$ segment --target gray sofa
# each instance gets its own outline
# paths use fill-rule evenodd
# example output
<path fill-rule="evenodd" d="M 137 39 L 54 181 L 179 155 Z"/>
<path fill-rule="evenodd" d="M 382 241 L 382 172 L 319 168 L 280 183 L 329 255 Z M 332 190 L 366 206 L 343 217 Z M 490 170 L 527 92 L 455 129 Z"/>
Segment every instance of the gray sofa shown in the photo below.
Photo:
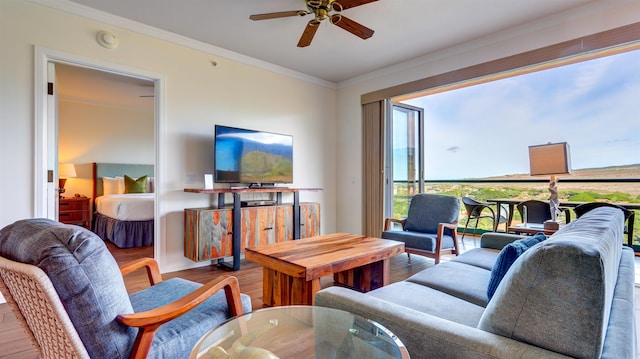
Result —
<path fill-rule="evenodd" d="M 383 324 L 402 340 L 413 358 L 636 358 L 636 341 L 634 287 L 634 252 L 623 245 L 624 216 L 621 211 L 611 208 L 597 208 L 565 226 L 547 239 L 524 251 L 507 271 L 491 299 L 486 299 L 492 269 L 501 249 L 508 243 L 522 237 L 489 232 L 481 237 L 481 247 L 464 253 L 452 260 L 426 269 L 401 282 L 397 282 L 367 293 L 363 293 L 340 287 L 329 287 L 318 292 L 315 297 L 315 305 L 337 308 L 355 313 Z"/>

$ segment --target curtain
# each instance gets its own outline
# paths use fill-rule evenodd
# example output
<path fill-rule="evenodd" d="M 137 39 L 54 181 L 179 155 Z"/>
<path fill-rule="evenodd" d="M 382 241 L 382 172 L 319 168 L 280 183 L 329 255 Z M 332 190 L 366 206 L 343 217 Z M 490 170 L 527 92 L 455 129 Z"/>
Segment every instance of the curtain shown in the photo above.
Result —
<path fill-rule="evenodd" d="M 384 215 L 384 137 L 385 101 L 378 101 L 362 105 L 363 119 L 363 234 L 367 236 L 380 237 L 383 229 Z"/>

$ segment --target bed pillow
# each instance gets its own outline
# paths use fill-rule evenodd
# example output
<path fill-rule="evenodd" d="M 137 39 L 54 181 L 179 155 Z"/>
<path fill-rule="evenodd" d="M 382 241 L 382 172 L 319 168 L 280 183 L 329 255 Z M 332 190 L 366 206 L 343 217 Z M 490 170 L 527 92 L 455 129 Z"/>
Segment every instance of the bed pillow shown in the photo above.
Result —
<path fill-rule="evenodd" d="M 147 175 L 135 179 L 127 175 L 124 175 L 124 179 L 125 189 L 124 193 L 147 193 Z"/>
<path fill-rule="evenodd" d="M 548 237 L 543 233 L 538 233 L 538 234 L 521 239 L 508 244 L 500 252 L 492 269 L 487 291 L 488 301 L 490 301 L 502 279 L 504 277 L 511 266 L 517 259 L 521 255 L 527 250 L 537 244 L 543 241 Z"/>
<path fill-rule="evenodd" d="M 148 177 L 146 189 L 147 194 L 148 193 L 152 193 L 156 190 L 155 189 L 154 177 Z"/>
<path fill-rule="evenodd" d="M 114 177 L 104 177 L 102 178 L 103 184 L 103 195 L 108 195 L 117 194 L 121 193 L 119 187 L 118 179 Z"/>
<path fill-rule="evenodd" d="M 118 183 L 118 194 L 124 194 L 125 192 L 125 186 L 124 177 L 122 176 L 116 176 L 115 178 L 117 179 Z"/>

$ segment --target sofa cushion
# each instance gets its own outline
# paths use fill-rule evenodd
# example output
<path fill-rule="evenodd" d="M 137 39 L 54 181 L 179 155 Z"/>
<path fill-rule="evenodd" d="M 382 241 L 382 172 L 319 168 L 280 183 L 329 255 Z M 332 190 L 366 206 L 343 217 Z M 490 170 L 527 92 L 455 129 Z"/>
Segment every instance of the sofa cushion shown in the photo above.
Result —
<path fill-rule="evenodd" d="M 547 239 L 546 235 L 543 233 L 538 233 L 538 234 L 515 241 L 506 245 L 500 252 L 491 271 L 491 275 L 487 289 L 487 297 L 490 301 L 501 280 L 518 257 L 522 255 L 527 250 L 533 246 Z"/>
<path fill-rule="evenodd" d="M 635 318 L 629 319 L 630 313 L 636 313 L 635 300 L 635 258 L 633 249 L 627 247 L 623 247 L 621 257 L 620 266 L 610 313 L 610 317 L 603 346 L 603 351 L 600 359 L 636 358 L 636 346 L 637 342 L 635 324 Z"/>
<path fill-rule="evenodd" d="M 426 233 L 406 231 L 391 230 L 382 232 L 382 238 L 385 239 L 394 240 L 404 242 L 406 247 L 431 251 L 435 251 L 437 235 L 436 233 Z M 442 248 L 453 248 L 453 238 L 448 235 L 442 235 Z"/>
<path fill-rule="evenodd" d="M 481 235 L 480 242 L 480 247 L 483 248 L 501 250 L 504 246 L 517 240 L 525 237 L 524 235 L 508 233 L 498 232 L 486 232 Z"/>
<path fill-rule="evenodd" d="M 517 259 L 500 284 L 482 316 L 477 328 L 576 358 L 598 358 L 601 354 L 609 320 L 621 257 L 624 220 L 622 212 L 616 209 L 603 207 L 590 211 L 579 219 L 566 225 L 548 239 L 528 250 Z"/>
<path fill-rule="evenodd" d="M 81 227 L 61 224 L 47 219 L 31 219 L 16 222 L 0 230 L 0 255 L 12 260 L 37 266 L 47 274 L 56 290 L 65 308 L 89 355 L 93 358 L 128 358 L 137 330 L 118 323 L 115 319 L 119 313 L 134 313 L 118 266 L 102 240 L 93 233 Z"/>
<path fill-rule="evenodd" d="M 401 281 L 380 288 L 367 293 L 367 295 L 381 299 L 391 303 L 432 315 L 458 323 L 473 327 L 477 326 L 485 308 L 435 289 L 415 283 L 405 281 Z M 441 267 L 439 265 L 432 268 Z"/>
<path fill-rule="evenodd" d="M 451 259 L 451 262 L 463 263 L 490 271 L 491 271 L 495 263 L 499 253 L 499 250 L 487 248 L 474 248 L 463 253 Z"/>
<path fill-rule="evenodd" d="M 410 277 L 406 281 L 429 287 L 469 302 L 482 307 L 486 307 L 487 301 L 486 290 L 491 271 L 479 267 L 457 262 L 444 262 L 427 270 L 421 271 Z M 445 310 L 452 310 L 449 307 Z"/>
<path fill-rule="evenodd" d="M 460 201 L 455 197 L 447 195 L 433 194 L 428 194 L 424 193 L 413 196 L 411 200 L 404 229 L 408 231 L 436 233 L 438 228 L 438 223 L 452 223 L 458 221 Z"/>

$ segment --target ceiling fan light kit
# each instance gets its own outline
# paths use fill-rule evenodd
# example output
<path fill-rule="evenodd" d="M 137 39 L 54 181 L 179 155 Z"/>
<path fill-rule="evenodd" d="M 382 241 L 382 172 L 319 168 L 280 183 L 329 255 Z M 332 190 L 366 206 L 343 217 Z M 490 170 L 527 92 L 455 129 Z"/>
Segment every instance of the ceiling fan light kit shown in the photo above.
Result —
<path fill-rule="evenodd" d="M 306 0 L 305 3 L 308 10 L 297 10 L 250 15 L 250 19 L 255 21 L 294 16 L 305 16 L 310 14 L 314 14 L 314 19 L 309 21 L 298 43 L 297 47 L 305 47 L 310 45 L 321 22 L 329 17 L 331 23 L 363 39 L 367 39 L 374 35 L 374 30 L 366 27 L 342 15 L 341 11 L 354 7 L 374 2 L 379 0 Z"/>

